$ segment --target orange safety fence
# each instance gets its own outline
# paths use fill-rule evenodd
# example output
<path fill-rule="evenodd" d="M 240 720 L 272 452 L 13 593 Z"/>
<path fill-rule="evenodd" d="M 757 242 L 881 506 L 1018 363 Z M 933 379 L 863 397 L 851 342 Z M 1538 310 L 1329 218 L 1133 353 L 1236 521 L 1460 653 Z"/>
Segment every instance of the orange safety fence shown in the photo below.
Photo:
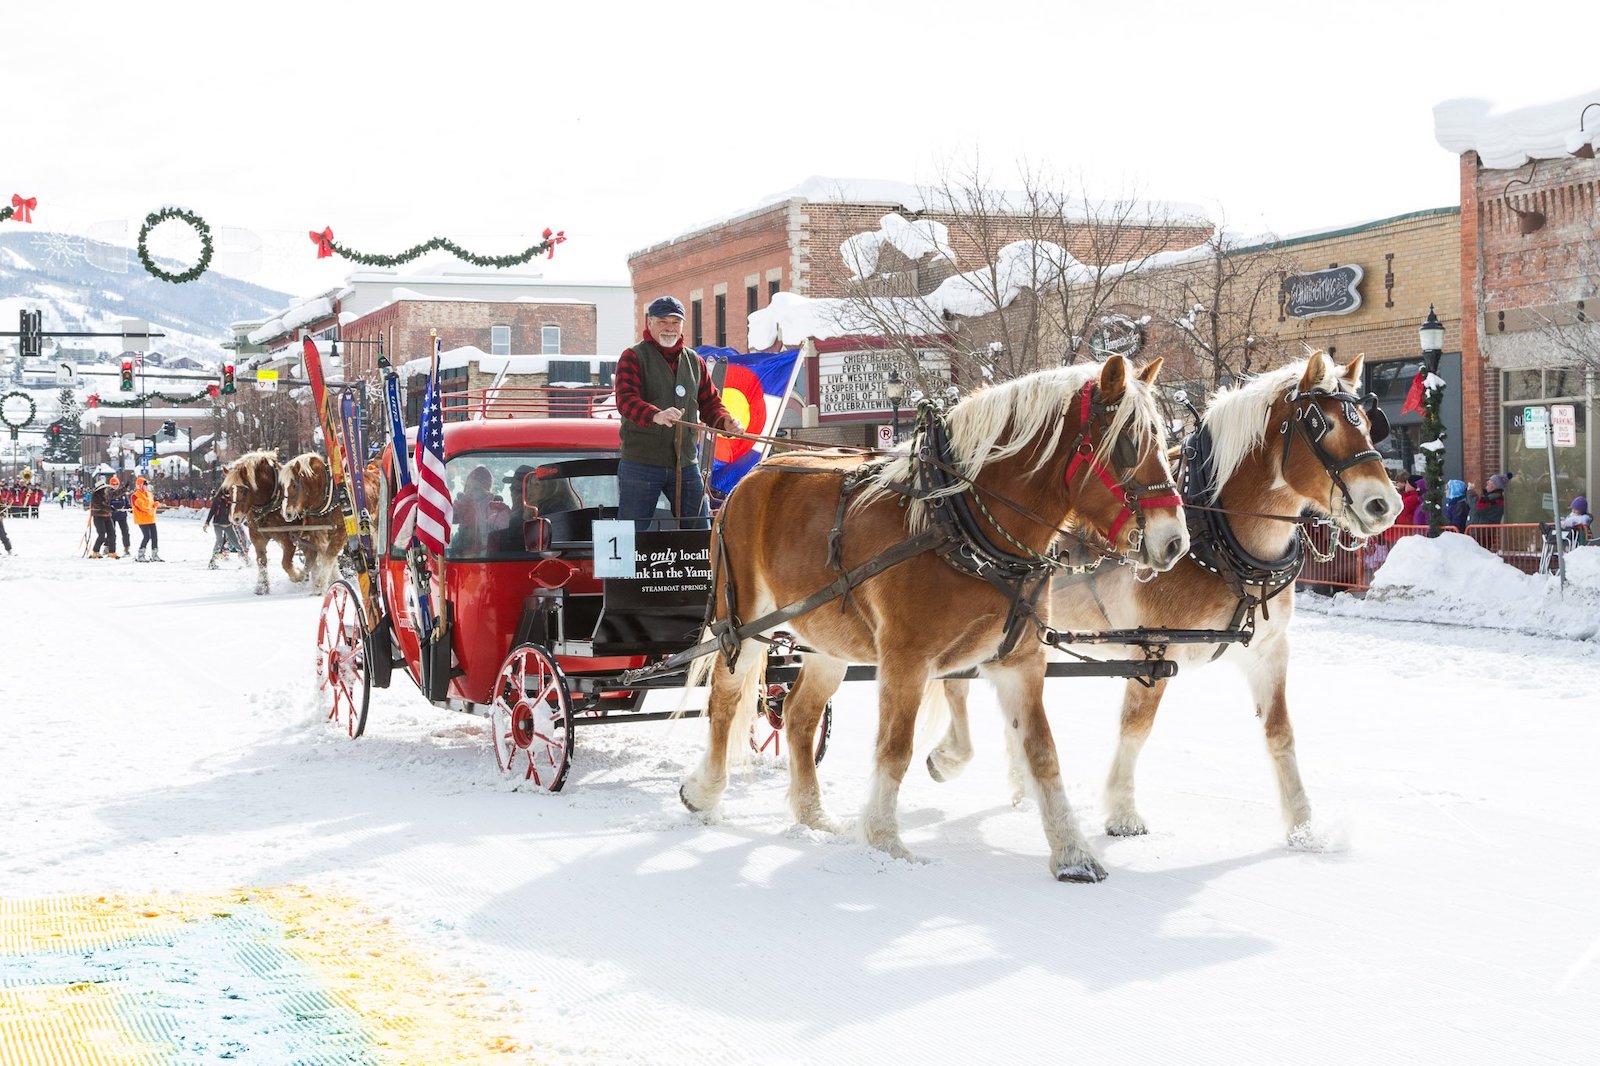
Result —
<path fill-rule="evenodd" d="M 1307 551 L 1298 583 L 1303 584 L 1355 589 L 1370 588 L 1372 576 L 1387 557 L 1389 551 L 1402 537 L 1428 534 L 1427 525 L 1395 525 L 1379 536 L 1371 539 L 1358 551 L 1339 549 L 1326 561 L 1317 558 L 1317 554 L 1327 554 L 1330 533 L 1327 526 L 1312 526 L 1308 532 L 1316 552 Z M 1465 532 L 1484 548 L 1525 573 L 1538 573 L 1543 540 L 1539 523 L 1508 523 L 1487 525 L 1469 525 Z M 1454 526 L 1445 526 L 1444 531 L 1459 532 Z"/>

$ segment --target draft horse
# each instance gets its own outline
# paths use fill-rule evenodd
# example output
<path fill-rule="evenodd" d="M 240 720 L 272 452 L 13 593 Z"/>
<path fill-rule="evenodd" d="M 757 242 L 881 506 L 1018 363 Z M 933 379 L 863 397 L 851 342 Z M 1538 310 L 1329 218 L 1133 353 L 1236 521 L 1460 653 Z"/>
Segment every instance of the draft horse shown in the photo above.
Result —
<path fill-rule="evenodd" d="M 1288 630 L 1294 607 L 1294 581 L 1300 567 L 1304 525 L 1297 520 L 1305 510 L 1332 517 L 1340 529 L 1364 538 L 1379 534 L 1397 520 L 1401 504 L 1373 445 L 1387 435 L 1389 425 L 1371 396 L 1361 397 L 1361 357 L 1343 369 L 1319 352 L 1307 359 L 1256 377 L 1240 387 L 1219 392 L 1183 448 L 1183 493 L 1191 540 L 1189 561 L 1141 583 L 1123 568 L 1101 568 L 1087 577 L 1058 576 L 1052 586 L 1052 624 L 1062 629 L 1119 630 L 1140 627 L 1219 630 L 1246 627 L 1253 633 L 1248 643 L 1173 645 L 1168 656 L 1182 663 L 1181 674 L 1219 659 L 1240 668 L 1247 680 L 1276 774 L 1281 809 L 1291 846 L 1315 847 L 1310 807 L 1300 775 L 1286 697 Z M 1105 787 L 1106 831 L 1113 836 L 1139 835 L 1148 831 L 1134 798 L 1134 768 L 1168 684 L 1164 678 L 1148 685 L 1129 681 L 1122 702 L 1120 739 Z M 926 760 L 930 774 L 940 781 L 958 775 L 972 756 L 966 709 L 968 682 L 946 681 L 943 693 L 951 708 L 948 731 Z M 1008 728 L 1014 798 L 1019 798 L 1024 762 Z"/>
<path fill-rule="evenodd" d="M 941 417 L 924 418 L 911 446 L 882 461 L 827 452 L 771 457 L 744 477 L 719 512 L 713 534 L 712 630 L 719 633 L 726 668 L 714 667 L 709 703 L 709 744 L 702 763 L 681 783 L 680 798 L 692 811 L 715 812 L 726 787 L 729 746 L 744 735 L 735 723 L 751 712 L 765 654 L 757 636 L 778 627 L 775 617 L 807 647 L 802 670 L 785 704 L 791 812 L 805 826 L 837 833 L 840 824 L 824 808 L 813 752 L 816 726 L 850 663 L 875 663 L 880 691 L 876 767 L 859 826 L 866 843 L 895 857 L 911 858 L 897 827 L 897 794 L 912 755 L 913 727 L 925 684 L 942 674 L 974 667 L 996 684 L 1037 796 L 1055 878 L 1092 883 L 1106 875 L 1077 825 L 1064 791 L 1042 697 L 1047 657 L 1033 630 L 1048 620 L 1048 605 L 1040 601 L 1053 564 L 1047 552 L 1065 522 L 1089 526 L 1129 561 L 1158 571 L 1172 566 L 1187 549 L 1188 537 L 1166 457 L 1165 429 L 1150 388 L 1161 362 L 1132 377 L 1122 357 L 1036 373 L 976 392 Z"/>
<path fill-rule="evenodd" d="M 303 527 L 295 536 L 306 557 L 306 565 L 314 589 L 319 592 L 327 590 L 337 575 L 339 556 L 347 542 L 347 532 L 327 462 L 319 453 L 306 452 L 284 463 L 277 476 L 282 498 L 282 513 L 286 522 Z M 378 479 L 375 470 L 364 471 L 364 488 L 369 509 L 377 499 Z"/>
<path fill-rule="evenodd" d="M 291 524 L 282 513 L 283 498 L 279 482 L 279 465 L 276 453 L 270 450 L 256 450 L 244 454 L 231 464 L 223 482 L 223 488 L 229 495 L 231 521 L 244 525 L 255 551 L 258 573 L 255 591 L 258 596 L 269 592 L 265 550 L 269 542 L 277 542 L 282 551 L 282 567 L 289 580 L 297 584 L 306 580 L 306 574 L 295 563 L 296 544 L 288 528 Z"/>

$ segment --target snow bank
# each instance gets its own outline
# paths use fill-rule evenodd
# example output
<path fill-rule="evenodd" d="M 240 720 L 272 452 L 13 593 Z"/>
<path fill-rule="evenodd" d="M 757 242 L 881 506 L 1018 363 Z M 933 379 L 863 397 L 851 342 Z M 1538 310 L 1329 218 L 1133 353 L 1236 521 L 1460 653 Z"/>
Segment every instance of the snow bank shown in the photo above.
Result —
<path fill-rule="evenodd" d="M 1600 547 L 1584 547 L 1567 554 L 1568 577 L 1564 593 L 1557 576 L 1525 574 L 1463 534 L 1445 532 L 1437 538 L 1405 536 L 1395 544 L 1374 578 L 1365 598 L 1342 592 L 1328 608 L 1332 613 L 1508 630 L 1592 641 L 1600 632 Z M 1315 598 L 1304 596 L 1296 602 L 1315 605 Z"/>

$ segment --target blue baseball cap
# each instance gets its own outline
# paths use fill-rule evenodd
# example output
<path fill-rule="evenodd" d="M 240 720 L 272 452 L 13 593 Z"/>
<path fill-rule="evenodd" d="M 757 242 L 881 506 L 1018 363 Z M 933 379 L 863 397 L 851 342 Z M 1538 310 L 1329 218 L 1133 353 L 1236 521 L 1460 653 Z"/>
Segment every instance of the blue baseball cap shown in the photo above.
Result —
<path fill-rule="evenodd" d="M 683 304 L 676 298 L 669 295 L 659 297 L 651 302 L 646 309 L 646 316 L 654 318 L 677 317 L 681 319 L 687 317 Z"/>

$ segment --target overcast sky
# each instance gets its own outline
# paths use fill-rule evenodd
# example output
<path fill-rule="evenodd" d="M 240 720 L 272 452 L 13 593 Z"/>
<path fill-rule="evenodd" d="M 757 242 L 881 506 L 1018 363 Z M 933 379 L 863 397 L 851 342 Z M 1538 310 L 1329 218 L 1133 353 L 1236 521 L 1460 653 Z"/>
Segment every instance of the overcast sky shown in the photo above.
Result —
<path fill-rule="evenodd" d="M 1547 0 L 1534 5 L 1387 2 L 1190 4 L 1133 0 L 1087 7 L 1067 0 L 756 3 L 455 3 L 431 6 L 285 1 L 261 6 L 55 2 L 12 12 L 0 50 L 0 87 L 7 117 L 0 147 L 0 204 L 16 192 L 39 198 L 34 226 L 133 243 L 145 214 L 168 203 L 195 210 L 219 231 L 218 268 L 303 296 L 338 284 L 351 264 L 317 259 L 307 232 L 329 226 L 343 244 L 386 255 L 440 235 L 487 256 L 520 252 L 552 225 L 570 238 L 543 268 L 547 277 L 625 281 L 627 253 L 751 206 L 814 175 L 927 183 L 978 158 L 994 184 L 1013 184 L 1020 162 L 1107 197 L 1133 195 L 1206 206 L 1237 229 L 1293 233 L 1458 203 L 1457 160 L 1434 142 L 1432 105 L 1473 95 L 1515 107 L 1600 90 L 1591 55 L 1600 17 L 1594 4 Z M 193 237 L 167 222 L 152 246 L 192 258 Z"/>

